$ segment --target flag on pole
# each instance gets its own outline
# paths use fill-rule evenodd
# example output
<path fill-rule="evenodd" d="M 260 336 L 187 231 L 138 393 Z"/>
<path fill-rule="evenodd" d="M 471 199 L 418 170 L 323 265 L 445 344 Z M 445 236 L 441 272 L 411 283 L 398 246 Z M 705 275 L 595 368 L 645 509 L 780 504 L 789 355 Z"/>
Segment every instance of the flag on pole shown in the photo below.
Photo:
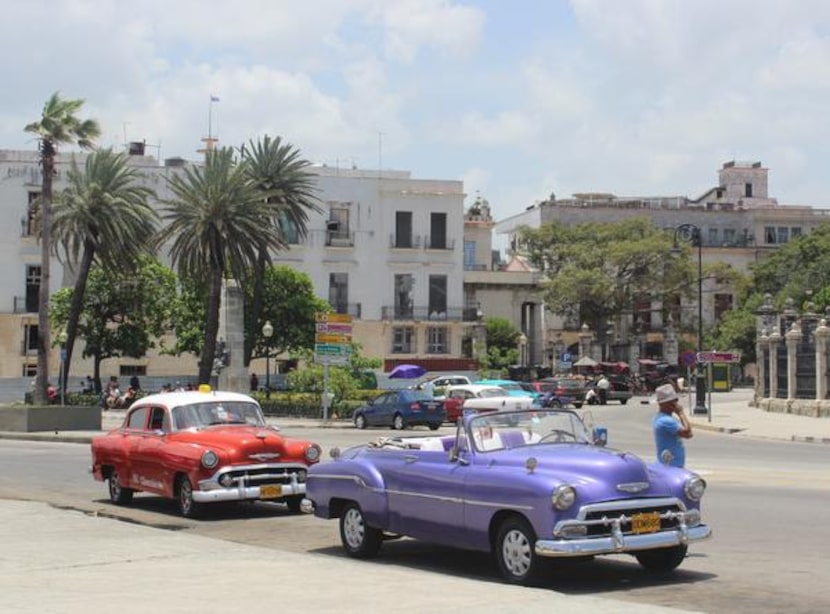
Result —
<path fill-rule="evenodd" d="M 210 101 L 213 102 L 218 102 L 220 101 L 219 97 L 212 95 L 210 97 Z"/>

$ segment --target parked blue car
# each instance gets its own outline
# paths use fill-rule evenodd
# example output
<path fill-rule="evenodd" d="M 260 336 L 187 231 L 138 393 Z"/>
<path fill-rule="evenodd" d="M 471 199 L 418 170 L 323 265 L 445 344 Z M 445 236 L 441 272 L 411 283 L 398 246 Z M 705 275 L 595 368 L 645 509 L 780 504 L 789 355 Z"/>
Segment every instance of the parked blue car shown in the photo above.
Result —
<path fill-rule="evenodd" d="M 574 411 L 534 408 L 529 410 L 463 414 L 454 436 L 387 437 L 343 451 L 332 449 L 333 460 L 309 467 L 306 496 L 300 509 L 324 519 L 339 519 L 341 543 L 347 555 L 363 560 L 377 555 L 384 540 L 404 535 L 436 544 L 493 554 L 504 580 L 514 584 L 538 584 L 546 579 L 545 558 L 583 559 L 597 555 L 630 554 L 646 569 L 662 573 L 673 570 L 684 560 L 689 545 L 709 537 L 712 531 L 702 520 L 700 504 L 707 485 L 699 475 L 685 469 L 644 461 L 633 454 L 606 448 L 607 432 L 599 427 L 589 430 Z"/>
<path fill-rule="evenodd" d="M 432 430 L 437 430 L 446 419 L 446 413 L 443 402 L 420 390 L 403 389 L 387 391 L 361 407 L 357 408 L 353 415 L 354 425 L 361 430 L 370 426 L 380 426 L 391 427 L 397 430 L 402 430 L 410 426 L 425 425 Z"/>

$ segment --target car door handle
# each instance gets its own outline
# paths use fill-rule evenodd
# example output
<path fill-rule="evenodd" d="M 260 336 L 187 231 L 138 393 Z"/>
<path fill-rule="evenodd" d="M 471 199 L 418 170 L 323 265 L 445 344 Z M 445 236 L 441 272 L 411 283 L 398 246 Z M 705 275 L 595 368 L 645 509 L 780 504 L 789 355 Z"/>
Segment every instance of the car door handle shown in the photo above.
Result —
<path fill-rule="evenodd" d="M 405 455 L 403 460 L 407 463 L 413 463 L 417 461 L 419 457 L 409 454 L 411 455 Z"/>

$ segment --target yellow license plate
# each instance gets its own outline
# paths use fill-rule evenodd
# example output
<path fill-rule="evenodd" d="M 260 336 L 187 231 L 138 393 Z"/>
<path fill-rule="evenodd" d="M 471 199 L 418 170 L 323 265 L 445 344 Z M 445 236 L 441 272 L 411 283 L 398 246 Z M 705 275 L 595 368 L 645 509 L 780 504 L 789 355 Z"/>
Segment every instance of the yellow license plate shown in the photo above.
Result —
<path fill-rule="evenodd" d="M 280 498 L 282 495 L 282 489 L 281 485 L 266 485 L 260 487 L 260 497 L 263 499 L 269 499 Z"/>
<path fill-rule="evenodd" d="M 653 512 L 651 513 L 646 513 L 636 514 L 632 516 L 632 532 L 636 534 L 652 533 L 660 530 L 660 512 Z"/>

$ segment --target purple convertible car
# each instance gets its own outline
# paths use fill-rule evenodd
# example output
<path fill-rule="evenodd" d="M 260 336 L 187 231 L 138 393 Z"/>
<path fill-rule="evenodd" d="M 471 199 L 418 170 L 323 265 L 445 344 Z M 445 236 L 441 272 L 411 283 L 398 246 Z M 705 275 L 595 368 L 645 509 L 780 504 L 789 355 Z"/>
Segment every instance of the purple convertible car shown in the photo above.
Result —
<path fill-rule="evenodd" d="M 358 559 L 376 556 L 384 539 L 406 536 L 455 547 L 494 553 L 504 580 L 517 584 L 537 584 L 544 579 L 544 558 L 588 557 L 605 554 L 631 554 L 648 570 L 671 571 L 685 558 L 688 544 L 710 537 L 710 528 L 701 522 L 700 501 L 707 485 L 703 479 L 688 470 L 657 464 L 648 464 L 633 454 L 605 448 L 605 429 L 588 429 L 575 411 L 534 409 L 464 415 L 453 437 L 384 438 L 343 451 L 331 450 L 334 460 L 309 467 L 303 510 L 325 519 L 339 518 L 341 541 L 347 554 Z"/>

